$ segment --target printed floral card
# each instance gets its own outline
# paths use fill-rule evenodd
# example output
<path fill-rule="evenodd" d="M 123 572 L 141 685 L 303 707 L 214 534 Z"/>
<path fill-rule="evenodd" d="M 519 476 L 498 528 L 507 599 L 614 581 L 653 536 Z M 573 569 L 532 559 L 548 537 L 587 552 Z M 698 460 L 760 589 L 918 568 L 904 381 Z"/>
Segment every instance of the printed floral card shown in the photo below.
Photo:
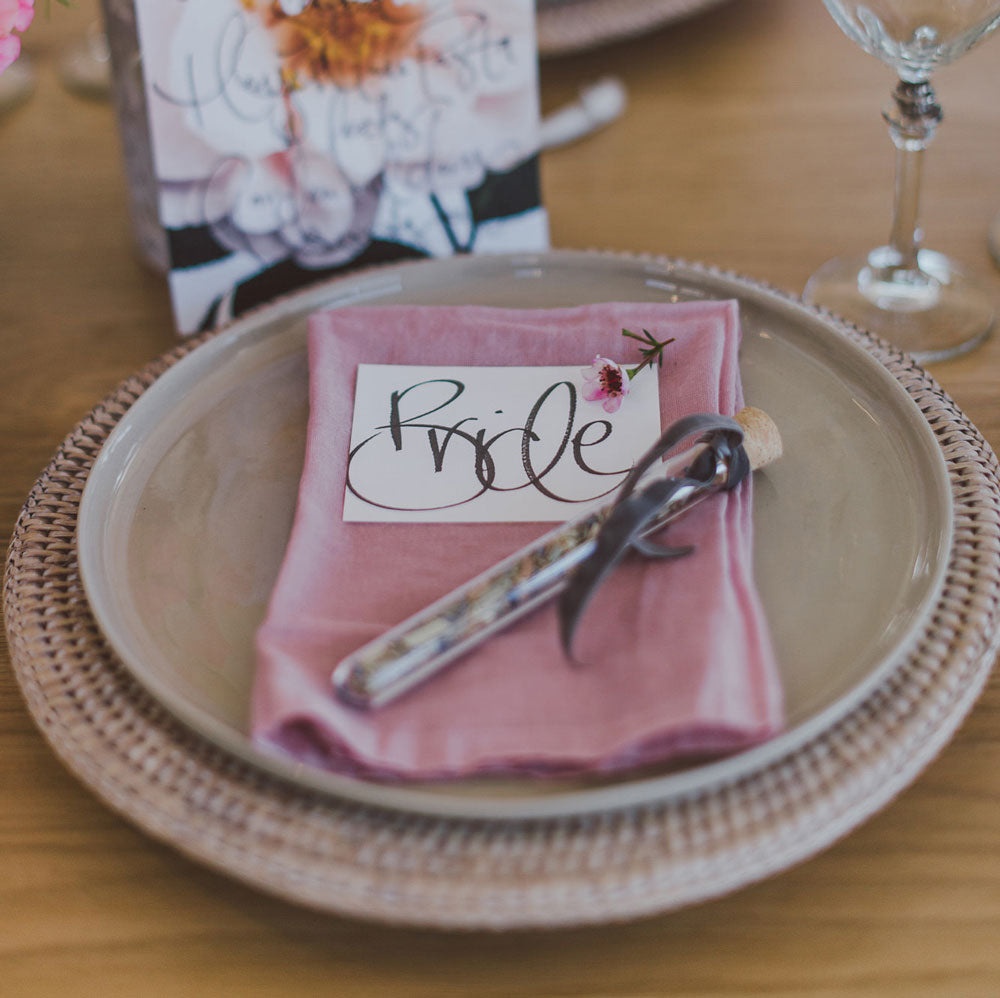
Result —
<path fill-rule="evenodd" d="M 472 252 L 534 251 L 548 247 L 547 219 L 540 197 L 537 166 L 539 121 L 534 0 L 135 0 L 161 221 L 169 240 L 171 289 L 178 328 L 184 333 L 217 326 L 247 310 L 315 281 L 377 262 Z"/>

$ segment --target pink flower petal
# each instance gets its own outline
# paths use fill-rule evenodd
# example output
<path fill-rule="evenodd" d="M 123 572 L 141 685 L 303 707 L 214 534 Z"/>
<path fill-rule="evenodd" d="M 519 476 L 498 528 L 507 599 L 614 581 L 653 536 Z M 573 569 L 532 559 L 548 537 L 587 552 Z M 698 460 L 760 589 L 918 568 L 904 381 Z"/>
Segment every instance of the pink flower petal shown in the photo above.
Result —
<path fill-rule="evenodd" d="M 580 372 L 583 379 L 589 381 L 598 379 L 605 364 L 610 363 L 607 359 L 596 354 L 591 364 L 588 368 L 581 368 Z"/>
<path fill-rule="evenodd" d="M 0 0 L 0 36 L 10 35 L 14 31 L 23 31 L 30 25 L 34 13 L 32 0 Z"/>
<path fill-rule="evenodd" d="M 13 25 L 16 31 L 22 32 L 26 30 L 31 23 L 34 15 L 33 0 L 20 0 L 17 11 L 14 18 Z"/>

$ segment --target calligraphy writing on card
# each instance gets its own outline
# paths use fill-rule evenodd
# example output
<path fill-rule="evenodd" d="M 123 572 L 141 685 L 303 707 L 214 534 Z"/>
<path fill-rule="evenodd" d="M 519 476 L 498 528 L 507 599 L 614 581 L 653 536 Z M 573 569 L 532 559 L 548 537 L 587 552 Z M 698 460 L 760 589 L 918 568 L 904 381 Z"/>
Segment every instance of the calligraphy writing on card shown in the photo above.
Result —
<path fill-rule="evenodd" d="M 386 260 L 480 252 L 538 250 L 548 247 L 547 220 L 539 195 L 537 56 L 533 0 L 135 0 L 161 221 L 168 236 L 171 287 L 178 326 L 183 333 L 216 326 L 254 306 L 325 277 Z"/>
<path fill-rule="evenodd" d="M 580 367 L 465 367 L 358 365 L 343 520 L 367 522 L 492 522 L 563 521 L 577 514 L 581 505 L 607 495 L 618 487 L 633 464 L 657 439 L 660 431 L 658 378 L 638 376 L 625 404 L 615 414 L 580 398 Z"/>

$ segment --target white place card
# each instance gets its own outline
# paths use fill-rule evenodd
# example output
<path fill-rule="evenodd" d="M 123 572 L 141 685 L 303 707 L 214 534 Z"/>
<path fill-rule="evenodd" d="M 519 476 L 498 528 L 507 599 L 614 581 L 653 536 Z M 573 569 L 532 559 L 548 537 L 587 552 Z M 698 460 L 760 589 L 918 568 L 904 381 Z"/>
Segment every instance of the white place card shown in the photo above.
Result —
<path fill-rule="evenodd" d="M 505 367 L 358 365 L 343 520 L 357 522 L 488 522 L 565 521 L 578 513 L 581 505 L 615 491 L 633 464 L 660 436 L 659 381 L 652 371 L 637 376 L 620 410 L 609 415 L 598 402 L 586 402 L 581 395 L 580 366 Z"/>

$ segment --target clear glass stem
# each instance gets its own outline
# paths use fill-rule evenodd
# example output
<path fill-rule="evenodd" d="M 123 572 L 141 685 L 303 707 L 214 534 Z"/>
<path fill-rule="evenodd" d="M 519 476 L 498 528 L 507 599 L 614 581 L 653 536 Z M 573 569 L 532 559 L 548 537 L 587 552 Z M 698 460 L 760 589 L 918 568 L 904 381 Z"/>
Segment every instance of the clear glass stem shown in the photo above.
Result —
<path fill-rule="evenodd" d="M 819 304 L 905 349 L 919 362 L 941 360 L 971 350 L 987 337 L 996 315 L 992 298 L 963 273 L 962 269 L 947 257 L 922 247 L 922 234 L 919 222 L 920 192 L 923 154 L 943 116 L 927 78 L 900 79 L 884 114 L 896 151 L 896 178 L 892 226 L 889 243 L 861 254 L 852 254 L 827 261 L 810 279 L 802 295 L 808 303 Z"/>
<path fill-rule="evenodd" d="M 917 271 L 922 233 L 919 224 L 921 178 L 924 152 L 931 140 L 943 114 L 929 82 L 914 83 L 901 80 L 893 94 L 894 104 L 883 115 L 889 127 L 890 135 L 896 148 L 896 173 L 893 218 L 889 244 L 894 268 L 906 271 Z"/>
<path fill-rule="evenodd" d="M 925 146 L 917 148 L 898 147 L 896 153 L 895 195 L 889 245 L 898 259 L 898 265 L 905 269 L 914 270 L 918 267 L 917 256 L 922 239 L 922 232 L 919 226 L 921 176 Z"/>
<path fill-rule="evenodd" d="M 35 75 L 30 59 L 27 55 L 22 54 L 18 60 L 0 75 L 0 114 L 27 99 L 32 93 L 35 83 Z"/>

